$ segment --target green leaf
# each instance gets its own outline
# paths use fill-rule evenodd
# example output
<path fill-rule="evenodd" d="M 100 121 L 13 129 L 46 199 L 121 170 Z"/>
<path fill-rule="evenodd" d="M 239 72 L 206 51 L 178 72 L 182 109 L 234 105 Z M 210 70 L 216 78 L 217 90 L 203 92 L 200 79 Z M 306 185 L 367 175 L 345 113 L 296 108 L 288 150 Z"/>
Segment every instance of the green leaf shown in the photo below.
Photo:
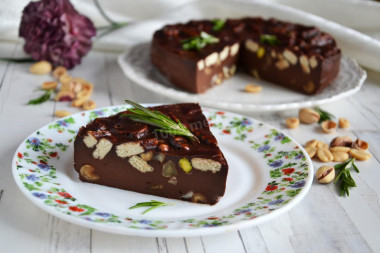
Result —
<path fill-rule="evenodd" d="M 27 104 L 30 105 L 37 105 L 45 102 L 49 100 L 53 91 L 51 88 L 50 90 L 46 90 L 44 94 L 41 96 L 35 99 L 29 100 Z"/>
<path fill-rule="evenodd" d="M 317 111 L 320 116 L 320 118 L 318 122 L 319 124 L 323 122 L 324 121 L 331 120 L 336 117 L 332 114 L 324 110 L 323 110 L 319 107 L 315 107 L 314 110 Z"/>
<path fill-rule="evenodd" d="M 173 205 L 172 203 L 168 203 L 152 200 L 149 202 L 142 202 L 138 203 L 135 205 L 129 208 L 129 209 L 133 209 L 143 207 L 151 207 L 147 209 L 141 214 L 144 214 L 150 211 L 155 209 L 156 208 L 163 206 Z"/>

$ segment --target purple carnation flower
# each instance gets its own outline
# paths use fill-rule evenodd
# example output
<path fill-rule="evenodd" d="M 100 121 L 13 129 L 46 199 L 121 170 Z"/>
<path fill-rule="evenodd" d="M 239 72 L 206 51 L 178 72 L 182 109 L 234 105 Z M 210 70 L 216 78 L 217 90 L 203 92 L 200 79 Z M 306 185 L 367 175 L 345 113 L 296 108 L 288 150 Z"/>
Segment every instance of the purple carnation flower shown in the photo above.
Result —
<path fill-rule="evenodd" d="M 24 8 L 19 31 L 19 36 L 25 39 L 24 51 L 29 54 L 35 60 L 45 60 L 50 62 L 54 65 L 58 66 L 60 65 L 70 69 L 81 62 L 81 58 L 88 53 L 92 45 L 91 37 L 96 36 L 96 30 L 91 20 L 77 12 L 72 5 L 69 0 L 43 0 L 35 2 L 31 2 Z"/>

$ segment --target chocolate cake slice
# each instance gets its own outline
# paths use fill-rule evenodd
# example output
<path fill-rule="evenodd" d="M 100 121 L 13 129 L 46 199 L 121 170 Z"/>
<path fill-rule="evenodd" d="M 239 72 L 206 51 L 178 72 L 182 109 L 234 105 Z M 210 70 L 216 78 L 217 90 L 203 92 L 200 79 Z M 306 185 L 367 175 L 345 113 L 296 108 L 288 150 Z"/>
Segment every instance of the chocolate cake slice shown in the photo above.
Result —
<path fill-rule="evenodd" d="M 156 131 L 157 127 L 135 121 L 126 116 L 132 112 L 125 111 L 109 117 L 96 119 L 80 129 L 74 143 L 74 166 L 79 175 L 80 181 L 92 183 L 148 194 L 194 202 L 214 205 L 224 195 L 228 170 L 227 162 L 218 146 L 217 141 L 210 131 L 208 123 L 198 104 L 190 103 L 166 105 L 149 108 L 166 115 L 173 120 L 178 120 L 198 138 L 200 142 L 181 136 L 176 136 Z"/>
<path fill-rule="evenodd" d="M 215 29 L 215 23 L 209 20 L 191 21 L 185 24 L 167 25 L 154 33 L 151 49 L 151 61 L 169 80 L 173 84 L 181 88 L 194 93 L 202 93 L 214 86 L 221 84 L 223 80 L 235 75 L 236 67 L 240 67 L 252 76 L 278 84 L 305 94 L 315 94 L 320 92 L 334 80 L 339 73 L 341 52 L 332 36 L 314 27 L 280 21 L 276 19 L 248 18 L 241 19 L 227 19 L 222 27 Z M 204 43 L 203 47 L 194 49 L 184 48 L 184 41 L 194 38 L 198 40 L 203 32 L 217 38 L 217 43 Z"/>

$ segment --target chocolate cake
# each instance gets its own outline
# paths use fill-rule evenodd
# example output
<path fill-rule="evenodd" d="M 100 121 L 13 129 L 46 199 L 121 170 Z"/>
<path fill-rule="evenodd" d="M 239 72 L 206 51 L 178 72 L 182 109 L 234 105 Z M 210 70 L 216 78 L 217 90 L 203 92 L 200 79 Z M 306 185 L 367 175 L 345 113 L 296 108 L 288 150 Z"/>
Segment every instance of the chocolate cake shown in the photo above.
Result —
<path fill-rule="evenodd" d="M 332 82 L 339 72 L 341 52 L 332 36 L 314 27 L 284 22 L 274 19 L 265 20 L 261 18 L 243 18 L 241 19 L 227 19 L 223 25 L 215 30 L 215 21 L 206 20 L 196 21 L 191 21 L 185 24 L 167 25 L 154 33 L 151 49 L 151 59 L 153 63 L 169 80 L 173 84 L 185 90 L 195 93 L 202 93 L 214 86 L 221 84 L 223 80 L 232 77 L 239 66 L 245 71 L 256 78 L 260 78 L 306 94 L 314 94 L 318 93 Z M 206 33 L 218 39 L 216 43 L 204 44 L 202 48 L 191 49 L 184 47 L 184 43 L 190 39 L 199 39 L 202 33 Z"/>
<path fill-rule="evenodd" d="M 126 116 L 131 111 L 125 111 L 109 117 L 96 119 L 80 129 L 74 143 L 74 166 L 79 175 L 81 181 L 92 183 L 148 194 L 170 198 L 213 205 L 224 195 L 228 170 L 227 162 L 218 146 L 217 141 L 210 131 L 208 123 L 198 104 L 185 103 L 183 104 L 166 105 L 151 108 L 164 114 L 176 121 L 178 120 L 185 126 L 198 138 L 199 142 L 191 140 L 181 136 L 175 136 L 155 131 L 156 127 L 135 121 Z"/>

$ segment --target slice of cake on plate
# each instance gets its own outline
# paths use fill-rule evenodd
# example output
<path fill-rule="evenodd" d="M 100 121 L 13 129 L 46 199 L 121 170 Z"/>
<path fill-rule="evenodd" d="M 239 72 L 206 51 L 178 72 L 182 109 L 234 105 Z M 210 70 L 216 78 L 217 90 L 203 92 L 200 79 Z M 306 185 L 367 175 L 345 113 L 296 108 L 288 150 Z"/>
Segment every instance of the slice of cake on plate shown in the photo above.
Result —
<path fill-rule="evenodd" d="M 74 143 L 74 166 L 79 175 L 81 181 L 113 187 L 137 192 L 193 202 L 214 205 L 224 195 L 228 170 L 227 162 L 218 146 L 217 140 L 210 131 L 208 123 L 199 105 L 192 103 L 157 106 L 149 108 L 149 112 L 168 118 L 182 127 L 184 131 L 188 131 L 188 136 L 179 135 L 174 132 L 162 131 L 162 128 L 144 123 L 133 115 L 138 114 L 136 110 L 125 111 L 109 117 L 96 119 L 80 129 Z"/>

